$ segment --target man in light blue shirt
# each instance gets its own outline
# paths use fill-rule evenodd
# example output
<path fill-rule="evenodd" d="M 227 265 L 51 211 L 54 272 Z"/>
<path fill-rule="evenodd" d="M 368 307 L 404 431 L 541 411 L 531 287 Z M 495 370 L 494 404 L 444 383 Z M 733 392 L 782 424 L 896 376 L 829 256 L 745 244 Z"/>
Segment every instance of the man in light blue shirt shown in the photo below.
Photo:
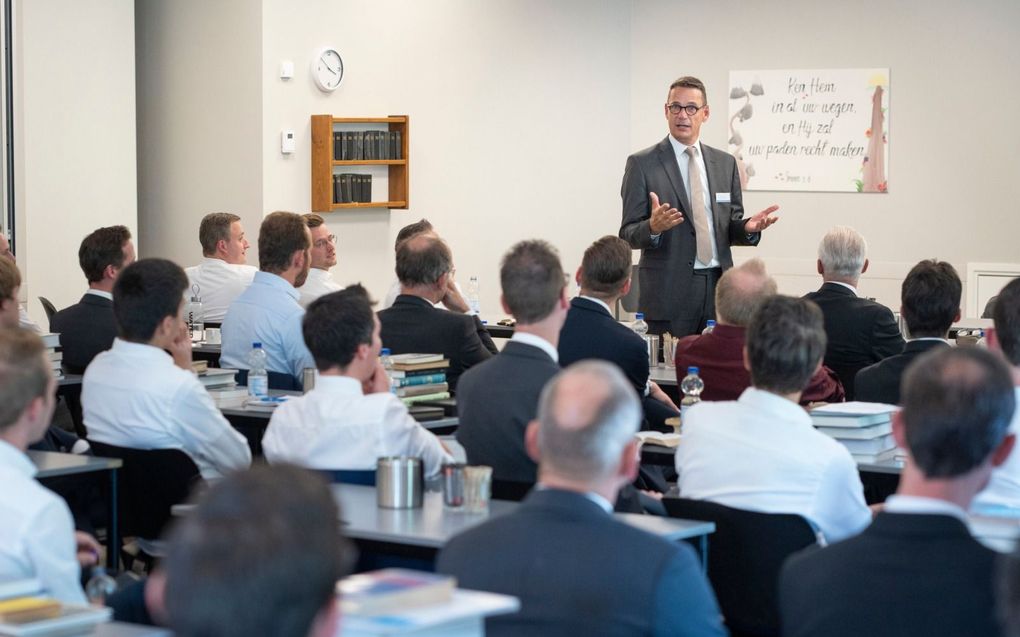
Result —
<path fill-rule="evenodd" d="M 277 211 L 263 219 L 258 239 L 260 271 L 256 274 L 252 283 L 229 307 L 222 325 L 222 342 L 221 367 L 248 370 L 248 356 L 254 342 L 260 342 L 268 358 L 267 365 L 268 371 L 291 376 L 294 382 L 281 384 L 279 380 L 270 378 L 270 387 L 298 388 L 304 368 L 314 368 L 314 361 L 303 340 L 301 326 L 304 310 L 298 303 L 299 295 L 297 288 L 304 284 L 310 268 L 311 236 L 301 215 Z"/>

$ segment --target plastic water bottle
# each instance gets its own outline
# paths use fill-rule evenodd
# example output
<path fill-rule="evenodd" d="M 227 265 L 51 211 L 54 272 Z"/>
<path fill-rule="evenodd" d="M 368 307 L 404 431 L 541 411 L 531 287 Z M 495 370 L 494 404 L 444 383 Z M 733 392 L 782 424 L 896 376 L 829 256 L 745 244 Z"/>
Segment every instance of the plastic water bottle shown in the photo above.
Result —
<path fill-rule="evenodd" d="M 681 403 L 681 423 L 690 408 L 701 401 L 700 396 L 704 389 L 704 383 L 699 374 L 699 368 L 692 366 L 688 367 L 687 374 L 681 382 L 680 387 L 683 397 Z"/>
<path fill-rule="evenodd" d="M 634 315 L 636 319 L 631 326 L 632 330 L 637 334 L 645 341 L 646 349 L 646 354 L 650 363 L 652 359 L 651 354 L 651 342 L 647 335 L 649 327 L 647 323 L 644 320 L 644 314 L 639 312 Z"/>
<path fill-rule="evenodd" d="M 186 319 L 190 336 L 192 342 L 201 342 L 204 338 L 204 323 L 203 306 L 199 294 L 200 288 L 197 284 L 192 286 L 193 295 L 191 296 L 186 308 Z"/>
<path fill-rule="evenodd" d="M 399 381 L 392 376 L 392 354 L 390 348 L 382 348 L 380 351 L 380 360 L 386 372 L 391 394 L 392 393 L 396 393 L 397 386 Z"/>
<path fill-rule="evenodd" d="M 470 312 L 475 315 L 480 315 L 480 288 L 478 278 L 477 276 L 471 276 L 467 288 L 467 299 Z"/>
<path fill-rule="evenodd" d="M 102 566 L 94 566 L 91 571 L 91 576 L 85 587 L 86 597 L 91 604 L 98 605 L 104 605 L 107 598 L 115 593 L 118 587 L 114 578 L 110 576 Z"/>
<path fill-rule="evenodd" d="M 268 384 L 267 361 L 268 357 L 260 342 L 253 342 L 252 349 L 248 356 L 248 361 L 249 369 L 247 379 L 247 383 L 249 396 L 256 398 L 263 398 L 268 396 Z"/>
<path fill-rule="evenodd" d="M 714 330 L 716 325 L 716 321 L 710 319 L 706 321 L 706 326 L 702 332 L 703 335 L 712 333 Z"/>

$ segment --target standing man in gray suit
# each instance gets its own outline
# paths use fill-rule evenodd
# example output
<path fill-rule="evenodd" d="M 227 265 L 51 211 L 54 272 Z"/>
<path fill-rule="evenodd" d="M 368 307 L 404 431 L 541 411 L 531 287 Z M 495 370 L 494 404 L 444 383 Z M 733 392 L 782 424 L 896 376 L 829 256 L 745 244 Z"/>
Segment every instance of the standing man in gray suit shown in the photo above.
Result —
<path fill-rule="evenodd" d="M 735 159 L 730 154 L 700 143 L 700 128 L 710 115 L 704 84 L 695 77 L 683 76 L 671 84 L 664 110 L 670 134 L 659 143 L 628 157 L 621 192 L 623 203 L 622 223 L 619 234 L 632 248 L 643 250 L 639 265 L 639 310 L 644 312 L 650 333 L 659 334 L 668 331 L 677 337 L 700 332 L 707 320 L 715 318 L 714 299 L 715 285 L 722 271 L 732 266 L 731 245 L 757 246 L 762 231 L 777 221 L 776 204 L 744 220 L 741 187 Z"/>

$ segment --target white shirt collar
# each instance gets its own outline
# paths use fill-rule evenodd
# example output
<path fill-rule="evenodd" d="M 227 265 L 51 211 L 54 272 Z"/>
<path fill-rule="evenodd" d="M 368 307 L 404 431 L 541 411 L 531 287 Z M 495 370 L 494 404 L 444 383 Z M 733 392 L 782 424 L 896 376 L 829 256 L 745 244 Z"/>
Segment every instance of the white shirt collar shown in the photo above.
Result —
<path fill-rule="evenodd" d="M 919 337 L 915 338 L 910 338 L 905 342 L 924 341 L 936 341 L 944 343 L 948 345 L 952 345 L 949 340 L 939 337 Z"/>
<path fill-rule="evenodd" d="M 935 514 L 952 516 L 966 523 L 967 515 L 963 509 L 948 501 L 934 498 L 906 495 L 892 495 L 885 502 L 884 511 L 891 513 L 912 514 Z"/>
<path fill-rule="evenodd" d="M 588 499 L 596 504 L 608 514 L 612 514 L 614 510 L 612 503 L 611 503 L 601 495 L 594 492 L 581 492 L 574 492 Z M 539 482 L 535 485 L 536 490 L 548 490 L 551 488 Z"/>
<path fill-rule="evenodd" d="M 0 466 L 8 467 L 14 469 L 28 478 L 34 477 L 37 473 L 37 469 L 35 465 L 28 457 L 25 453 L 4 440 L 0 440 Z"/>
<path fill-rule="evenodd" d="M 858 295 L 857 289 L 853 286 L 849 284 L 843 282 L 837 281 L 826 281 L 826 283 L 836 284 L 844 287 L 848 289 L 853 292 L 855 296 L 859 296 Z"/>
<path fill-rule="evenodd" d="M 102 290 L 101 290 L 91 288 L 86 291 L 86 294 L 91 294 L 112 301 L 113 299 L 112 293 Z"/>
<path fill-rule="evenodd" d="M 749 407 L 762 414 L 772 414 L 777 422 L 787 422 L 800 423 L 807 427 L 812 427 L 811 417 L 800 405 L 774 393 L 752 387 L 747 387 L 738 398 L 738 402 Z"/>
<path fill-rule="evenodd" d="M 278 275 L 260 270 L 255 275 L 253 282 L 260 283 L 284 292 L 296 301 L 300 297 L 300 293 L 290 282 Z"/>
<path fill-rule="evenodd" d="M 139 357 L 150 358 L 164 362 L 172 362 L 172 357 L 165 351 L 158 347 L 145 343 L 138 343 L 125 340 L 118 337 L 114 339 L 111 350 L 120 355 Z"/>
<path fill-rule="evenodd" d="M 578 299 L 581 298 L 590 301 L 599 305 L 605 309 L 611 316 L 613 313 L 609 306 L 605 302 L 600 299 L 594 297 L 583 295 L 579 295 Z"/>
<path fill-rule="evenodd" d="M 308 275 L 308 280 L 325 281 L 332 281 L 332 276 L 330 271 L 317 268 L 310 268 Z"/>
<path fill-rule="evenodd" d="M 319 374 L 316 379 L 315 386 L 309 393 L 316 392 L 343 395 L 355 395 L 359 396 L 363 395 L 362 383 L 356 379 L 352 377 L 344 375 L 327 375 Z"/>
<path fill-rule="evenodd" d="M 552 358 L 553 362 L 559 362 L 558 350 L 550 343 L 544 339 L 538 336 L 532 334 L 515 331 L 510 340 L 539 348 Z"/>
<path fill-rule="evenodd" d="M 678 140 L 670 133 L 668 137 L 677 157 L 683 157 L 686 153 L 686 149 L 690 147 L 696 147 L 698 151 L 697 156 L 702 156 L 702 150 L 700 144 L 700 139 L 696 140 L 693 144 L 689 146 L 684 144 Z"/>

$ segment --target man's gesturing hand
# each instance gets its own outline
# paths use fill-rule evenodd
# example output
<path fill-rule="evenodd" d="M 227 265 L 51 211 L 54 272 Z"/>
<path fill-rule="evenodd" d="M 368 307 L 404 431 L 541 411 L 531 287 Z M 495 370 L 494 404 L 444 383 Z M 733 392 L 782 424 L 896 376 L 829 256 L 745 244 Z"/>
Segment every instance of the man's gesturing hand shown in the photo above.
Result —
<path fill-rule="evenodd" d="M 660 204 L 657 194 L 650 191 L 651 214 L 649 225 L 651 234 L 659 234 L 684 222 L 684 216 L 676 209 L 671 207 L 669 203 Z"/>

